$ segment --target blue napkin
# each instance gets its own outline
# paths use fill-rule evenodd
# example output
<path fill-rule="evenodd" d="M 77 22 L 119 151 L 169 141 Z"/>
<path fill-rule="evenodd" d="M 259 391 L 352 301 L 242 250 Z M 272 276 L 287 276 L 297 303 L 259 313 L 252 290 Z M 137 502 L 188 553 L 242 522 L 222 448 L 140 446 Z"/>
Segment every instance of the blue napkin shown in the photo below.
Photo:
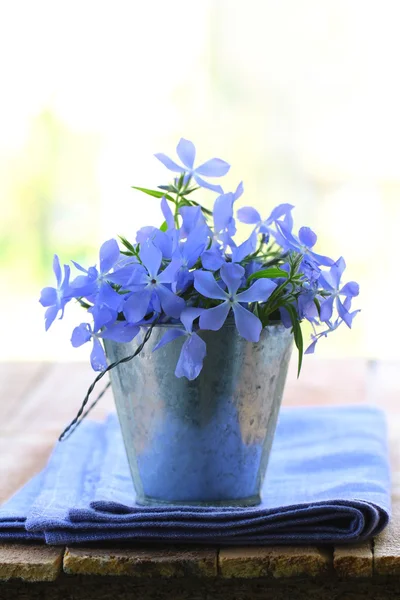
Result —
<path fill-rule="evenodd" d="M 104 423 L 85 421 L 67 441 L 57 444 L 46 468 L 0 508 L 0 538 L 4 540 L 43 540 L 50 545 L 122 540 L 234 544 L 337 543 L 361 541 L 379 533 L 387 524 L 390 513 L 390 476 L 385 419 L 381 410 L 366 405 L 350 407 L 286 408 L 281 411 L 260 505 L 248 508 L 145 506 L 135 505 L 135 493 L 130 475 L 117 418 L 111 414 Z"/>

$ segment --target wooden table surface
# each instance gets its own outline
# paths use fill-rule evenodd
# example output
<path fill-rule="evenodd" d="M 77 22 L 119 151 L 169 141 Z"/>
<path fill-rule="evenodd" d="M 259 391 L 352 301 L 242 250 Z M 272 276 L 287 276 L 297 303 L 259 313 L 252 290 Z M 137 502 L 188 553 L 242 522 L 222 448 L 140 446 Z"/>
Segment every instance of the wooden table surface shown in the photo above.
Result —
<path fill-rule="evenodd" d="M 329 360 L 307 357 L 300 380 L 296 380 L 295 363 L 291 365 L 283 403 L 289 405 L 372 403 L 384 408 L 388 413 L 393 481 L 393 517 L 387 529 L 371 542 L 338 547 L 311 547 L 216 548 L 122 546 L 117 547 L 65 548 L 26 544 L 4 544 L 0 546 L 0 598 L 105 599 L 117 594 L 120 599 L 170 598 L 175 599 L 241 598 L 332 598 L 400 598 L 400 363 L 366 361 L 361 359 Z M 74 415 L 94 375 L 86 364 L 26 363 L 0 363 L 0 502 L 4 501 L 44 466 L 60 432 Z M 110 390 L 93 413 L 93 418 L 101 418 L 114 407 Z"/>

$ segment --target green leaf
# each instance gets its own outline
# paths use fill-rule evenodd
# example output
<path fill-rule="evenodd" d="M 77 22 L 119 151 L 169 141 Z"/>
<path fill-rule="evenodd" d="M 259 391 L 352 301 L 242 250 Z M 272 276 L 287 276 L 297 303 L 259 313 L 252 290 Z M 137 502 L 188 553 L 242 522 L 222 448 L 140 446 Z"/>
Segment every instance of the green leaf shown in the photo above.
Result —
<path fill-rule="evenodd" d="M 315 296 L 314 301 L 314 303 L 317 309 L 318 313 L 319 317 L 320 316 L 321 306 L 319 301 Z"/>
<path fill-rule="evenodd" d="M 121 241 L 121 242 L 130 253 L 134 255 L 137 253 L 134 247 L 127 239 L 122 236 L 118 236 Z"/>
<path fill-rule="evenodd" d="M 168 192 L 178 194 L 179 192 L 179 191 L 174 184 L 170 184 L 166 186 L 162 185 L 156 187 L 159 189 L 164 190 Z"/>
<path fill-rule="evenodd" d="M 193 205 L 189 202 L 191 201 L 183 197 L 179 202 L 178 205 L 178 209 L 182 207 L 189 206 Z"/>
<path fill-rule="evenodd" d="M 167 194 L 163 191 L 153 190 L 145 188 L 135 186 L 131 186 L 132 188 L 140 191 L 144 193 L 153 197 L 160 198 L 164 197 L 168 200 L 174 202 L 176 201 L 168 194 Z"/>
<path fill-rule="evenodd" d="M 255 303 L 254 307 L 253 312 L 260 320 L 262 320 L 262 316 L 260 314 L 260 308 L 258 303 Z"/>
<path fill-rule="evenodd" d="M 163 232 L 166 232 L 168 228 L 167 222 L 165 220 L 160 227 L 159 229 Z"/>
<path fill-rule="evenodd" d="M 87 303 L 81 298 L 76 298 L 76 300 L 83 308 L 88 309 L 92 307 L 93 306 Z"/>
<path fill-rule="evenodd" d="M 289 254 L 290 271 L 290 276 L 293 277 L 297 273 L 300 266 L 304 258 L 302 254 L 299 254 L 295 252 L 293 252 Z"/>
<path fill-rule="evenodd" d="M 275 267 L 267 269 L 261 270 L 249 276 L 248 279 L 249 281 L 254 279 L 265 278 L 282 278 L 280 277 L 288 278 L 288 273 L 278 267 Z"/>
<path fill-rule="evenodd" d="M 284 306 L 288 312 L 291 320 L 295 343 L 298 350 L 298 370 L 297 377 L 299 377 L 301 371 L 303 355 L 303 339 L 301 327 L 298 318 L 295 308 L 290 303 L 284 303 L 283 307 Z"/>
<path fill-rule="evenodd" d="M 193 188 L 185 190 L 184 195 L 185 196 L 186 196 L 199 189 L 201 188 L 198 187 L 193 187 Z"/>

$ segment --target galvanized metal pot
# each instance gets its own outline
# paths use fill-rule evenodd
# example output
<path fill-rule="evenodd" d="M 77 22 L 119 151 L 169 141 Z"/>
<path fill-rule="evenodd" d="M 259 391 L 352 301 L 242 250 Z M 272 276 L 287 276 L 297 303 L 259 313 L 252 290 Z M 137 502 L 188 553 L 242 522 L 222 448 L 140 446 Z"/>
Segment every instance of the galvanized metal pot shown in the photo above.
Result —
<path fill-rule="evenodd" d="M 136 501 L 141 504 L 257 505 L 260 501 L 260 493 L 266 470 L 286 378 L 292 344 L 292 334 L 280 324 L 264 328 L 259 343 L 250 343 L 239 336 L 234 324 L 228 323 L 220 330 L 199 332 L 207 345 L 207 353 L 202 371 L 196 380 L 177 379 L 174 373 L 184 338 L 179 338 L 154 352 L 151 352 L 169 326 L 156 326 L 142 352 L 132 360 L 111 370 L 111 382 L 129 463 L 137 495 Z M 105 340 L 106 352 L 111 363 L 134 352 L 140 340 L 125 344 Z"/>

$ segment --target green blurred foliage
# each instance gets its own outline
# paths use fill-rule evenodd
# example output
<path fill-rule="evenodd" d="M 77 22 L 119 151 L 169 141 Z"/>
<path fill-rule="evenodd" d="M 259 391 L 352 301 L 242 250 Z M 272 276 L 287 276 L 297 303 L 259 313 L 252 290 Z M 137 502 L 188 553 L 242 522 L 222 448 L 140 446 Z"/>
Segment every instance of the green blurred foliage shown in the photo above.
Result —
<path fill-rule="evenodd" d="M 72 256 L 79 260 L 85 260 L 93 251 L 97 237 L 99 219 L 97 179 L 96 173 L 100 144 L 100 135 L 72 131 L 49 110 L 45 110 L 31 121 L 31 126 L 22 147 L 0 159 L 0 192 L 2 217 L 0 223 L 0 265 L 3 281 L 7 281 L 7 287 L 17 287 L 23 281 L 24 293 L 36 289 L 51 276 L 52 257 L 55 249 L 65 263 Z"/>

